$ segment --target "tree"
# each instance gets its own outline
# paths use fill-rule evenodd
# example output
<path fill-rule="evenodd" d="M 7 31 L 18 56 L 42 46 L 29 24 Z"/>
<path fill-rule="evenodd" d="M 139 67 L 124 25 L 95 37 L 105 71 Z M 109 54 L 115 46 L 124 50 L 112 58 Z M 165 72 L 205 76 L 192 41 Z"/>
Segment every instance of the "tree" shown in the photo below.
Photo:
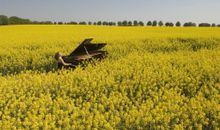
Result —
<path fill-rule="evenodd" d="M 128 24 L 128 23 L 125 19 L 122 23 L 123 26 L 127 26 Z"/>
<path fill-rule="evenodd" d="M 88 24 L 84 21 L 82 21 L 78 23 L 80 24 L 78 25 L 86 25 Z"/>
<path fill-rule="evenodd" d="M 136 20 L 134 20 L 133 23 L 134 26 L 138 26 L 138 21 Z"/>
<path fill-rule="evenodd" d="M 157 22 L 158 21 L 154 20 L 152 26 L 157 26 Z"/>
<path fill-rule="evenodd" d="M 49 21 L 43 21 L 42 24 L 53 24 L 53 22 Z"/>
<path fill-rule="evenodd" d="M 108 22 L 104 21 L 103 20 L 102 25 L 108 25 Z"/>
<path fill-rule="evenodd" d="M 64 23 L 60 21 L 60 22 L 57 23 L 60 25 L 62 25 Z"/>
<path fill-rule="evenodd" d="M 201 23 L 197 26 L 202 27 L 211 27 L 211 24 L 207 23 Z"/>
<path fill-rule="evenodd" d="M 103 25 L 108 26 L 109 26 L 109 22 L 107 21 L 105 21 L 104 20 Z"/>
<path fill-rule="evenodd" d="M 168 27 L 169 26 L 169 22 L 166 22 L 165 25 L 166 26 Z"/>
<path fill-rule="evenodd" d="M 216 27 L 216 24 L 214 23 L 212 23 L 212 27 Z"/>
<path fill-rule="evenodd" d="M 128 24 L 128 26 L 132 26 L 132 21 L 129 21 Z"/>
<path fill-rule="evenodd" d="M 163 22 L 161 21 L 159 21 L 158 25 L 161 26 L 163 26 Z"/>
<path fill-rule="evenodd" d="M 140 26 L 144 26 L 144 23 L 141 21 L 139 21 L 138 25 Z"/>
<path fill-rule="evenodd" d="M 152 26 L 152 22 L 150 21 L 148 21 L 147 24 L 147 26 Z"/>
<path fill-rule="evenodd" d="M 92 22 L 90 21 L 89 20 L 88 25 L 92 25 Z"/>
<path fill-rule="evenodd" d="M 40 22 L 36 21 L 32 21 L 31 24 L 40 24 Z M 56 22 L 53 23 L 56 24 Z"/>
<path fill-rule="evenodd" d="M 186 27 L 196 27 L 196 23 L 190 22 L 186 22 L 186 24 L 185 22 L 183 26 Z"/>
<path fill-rule="evenodd" d="M 181 25 L 181 24 L 178 20 L 175 25 L 177 26 L 175 27 L 180 27 Z"/>
<path fill-rule="evenodd" d="M 117 26 L 122 26 L 122 22 L 120 21 L 119 20 L 117 24 L 119 25 Z"/>
<path fill-rule="evenodd" d="M 68 23 L 67 24 L 77 25 L 79 23 L 72 21 Z"/>
<path fill-rule="evenodd" d="M 16 16 L 13 16 L 9 18 L 8 21 L 9 24 L 29 24 L 32 22 L 28 19 L 26 19 L 20 18 Z"/>
<path fill-rule="evenodd" d="M 115 26 L 115 23 L 113 22 L 109 22 L 109 26 Z"/>
<path fill-rule="evenodd" d="M 167 22 L 166 21 L 165 26 L 169 27 L 173 27 L 175 25 L 171 22 Z"/>
<path fill-rule="evenodd" d="M 3 15 L 0 15 L 0 25 L 8 25 L 8 17 Z"/>
<path fill-rule="evenodd" d="M 169 27 L 171 27 L 175 26 L 174 25 L 171 21 L 169 25 L 171 26 Z"/>
<path fill-rule="evenodd" d="M 99 21 L 98 20 L 97 25 L 102 25 L 102 23 L 103 22 Z"/>
<path fill-rule="evenodd" d="M 116 24 L 116 23 L 111 21 L 111 22 L 108 23 L 109 26 L 115 26 Z"/>

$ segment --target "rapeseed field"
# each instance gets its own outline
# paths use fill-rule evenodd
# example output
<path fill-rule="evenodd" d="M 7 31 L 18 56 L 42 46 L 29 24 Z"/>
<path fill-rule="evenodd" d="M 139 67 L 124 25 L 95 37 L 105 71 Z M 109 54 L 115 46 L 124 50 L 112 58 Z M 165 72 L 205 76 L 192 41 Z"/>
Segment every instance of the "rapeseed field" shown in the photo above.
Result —
<path fill-rule="evenodd" d="M 220 129 L 220 28 L 172 27 L 121 27 L 66 25 L 21 25 L 19 26 L 0 26 L 0 129 L 107 129 L 109 130 L 114 129 Z M 94 42 L 106 42 L 107 46 L 104 48 L 109 54 L 107 58 L 100 62 L 98 61 L 94 64 L 89 64 L 86 68 L 78 67 L 74 70 L 57 70 L 56 62 L 53 55 L 58 51 L 62 52 L 67 55 L 80 44 L 85 38 L 94 38 Z"/>

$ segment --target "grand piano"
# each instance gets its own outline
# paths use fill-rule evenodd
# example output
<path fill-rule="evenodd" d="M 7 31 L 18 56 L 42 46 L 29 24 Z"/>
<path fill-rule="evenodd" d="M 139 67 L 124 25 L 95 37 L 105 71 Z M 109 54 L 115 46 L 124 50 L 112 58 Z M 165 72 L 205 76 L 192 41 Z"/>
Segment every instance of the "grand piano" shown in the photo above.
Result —
<path fill-rule="evenodd" d="M 62 56 L 63 60 L 67 63 L 71 63 L 76 66 L 81 64 L 85 61 L 91 61 L 92 59 L 96 59 L 100 60 L 104 59 L 107 55 L 108 54 L 107 51 L 100 50 L 107 45 L 105 44 L 107 43 L 92 43 L 90 42 L 94 39 L 92 38 L 88 38 L 90 39 L 85 39 L 74 51 L 67 56 Z"/>

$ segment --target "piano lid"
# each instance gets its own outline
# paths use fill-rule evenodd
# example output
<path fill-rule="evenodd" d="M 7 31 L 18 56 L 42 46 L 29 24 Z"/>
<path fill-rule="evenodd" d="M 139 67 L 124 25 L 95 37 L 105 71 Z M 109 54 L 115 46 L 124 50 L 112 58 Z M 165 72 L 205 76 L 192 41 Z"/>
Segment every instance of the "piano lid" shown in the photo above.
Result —
<path fill-rule="evenodd" d="M 98 50 L 102 48 L 107 44 L 105 43 L 91 44 L 91 41 L 94 39 L 91 38 L 89 39 L 85 39 L 72 53 L 68 56 L 72 56 L 84 53 L 86 53 L 86 50 L 89 52 Z"/>

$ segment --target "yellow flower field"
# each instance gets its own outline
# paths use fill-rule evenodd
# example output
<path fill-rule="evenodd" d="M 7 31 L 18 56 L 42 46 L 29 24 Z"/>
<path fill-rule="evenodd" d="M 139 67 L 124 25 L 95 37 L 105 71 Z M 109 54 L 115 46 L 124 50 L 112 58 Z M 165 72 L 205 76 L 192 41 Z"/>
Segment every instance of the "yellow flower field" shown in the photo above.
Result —
<path fill-rule="evenodd" d="M 216 28 L 150 27 L 117 27 L 68 25 L 21 25 L 19 26 L 0 26 L 0 129 L 110 129 L 216 129 L 220 129 L 220 28 Z M 94 38 L 94 42 L 104 42 L 108 43 L 104 49 L 108 51 L 109 55 L 106 59 L 95 64 L 90 64 L 83 70 L 80 66 L 74 70 L 57 70 L 54 54 L 58 51 L 62 51 L 66 56 L 86 38 Z"/>

